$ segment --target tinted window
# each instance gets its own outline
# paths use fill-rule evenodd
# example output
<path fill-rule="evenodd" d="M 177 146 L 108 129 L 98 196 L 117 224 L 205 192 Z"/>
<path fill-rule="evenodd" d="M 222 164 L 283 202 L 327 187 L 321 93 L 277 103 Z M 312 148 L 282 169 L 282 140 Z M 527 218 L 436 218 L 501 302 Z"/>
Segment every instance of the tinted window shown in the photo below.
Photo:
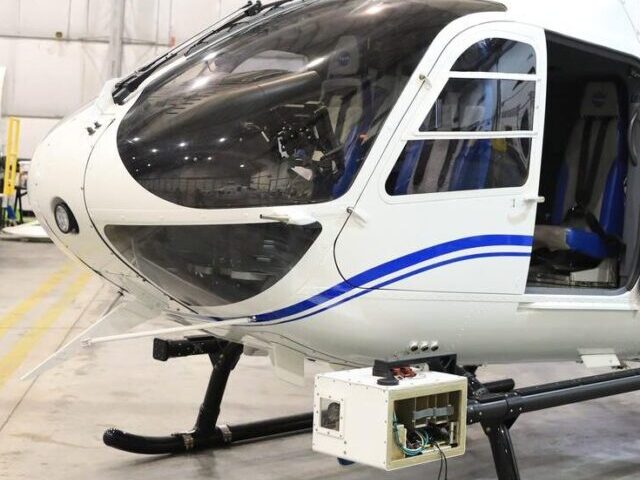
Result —
<path fill-rule="evenodd" d="M 449 80 L 432 109 L 427 116 L 420 131 L 530 131 L 533 127 L 533 118 L 535 99 L 535 81 L 519 81 L 496 79 L 454 79 Z"/>
<path fill-rule="evenodd" d="M 308 226 L 293 226 L 280 223 L 263 223 L 259 224 L 185 226 L 106 226 L 105 232 L 109 240 L 123 257 L 145 277 L 149 279 L 170 295 L 189 305 L 198 306 L 216 306 L 239 302 L 254 296 L 269 288 L 289 272 L 307 251 L 322 230 L 318 223 Z"/>
<path fill-rule="evenodd" d="M 403 151 L 386 183 L 386 190 L 389 195 L 400 195 L 521 186 L 525 183 L 528 175 L 531 139 L 527 138 L 508 139 L 426 140 L 409 141 Z"/>
<path fill-rule="evenodd" d="M 536 74 L 536 56 L 533 47 L 527 44 L 505 39 L 494 38 L 492 39 L 486 39 L 473 45 L 457 60 L 452 69 L 453 71 L 468 72 L 493 72 L 523 74 Z"/>
<path fill-rule="evenodd" d="M 424 0 L 370 2 L 366 0 L 328 0 L 284 5 L 282 12 L 237 28 L 239 32 L 212 42 L 146 89 L 122 121 L 118 134 L 118 150 L 128 172 L 145 188 L 164 199 L 180 205 L 198 208 L 224 208 L 326 202 L 344 194 L 353 182 L 385 119 L 433 38 L 454 19 L 470 13 L 505 9 L 497 3 L 461 0 L 455 2 Z"/>

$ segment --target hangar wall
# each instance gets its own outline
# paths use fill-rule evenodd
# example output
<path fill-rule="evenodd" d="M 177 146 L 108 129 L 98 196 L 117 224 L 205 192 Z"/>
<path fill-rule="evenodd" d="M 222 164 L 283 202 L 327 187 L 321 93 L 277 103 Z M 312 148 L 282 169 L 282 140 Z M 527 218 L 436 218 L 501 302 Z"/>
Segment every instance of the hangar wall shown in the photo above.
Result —
<path fill-rule="evenodd" d="M 2 124 L 0 145 L 4 144 L 6 116 L 16 116 L 22 119 L 22 130 L 20 154 L 21 158 L 30 158 L 37 144 L 55 123 L 96 96 L 105 80 L 110 77 L 109 44 L 114 4 L 117 0 L 1 0 L 0 6 L 0 66 L 7 66 L 2 99 Z M 184 41 L 222 16 L 245 4 L 247 0 L 125 0 L 125 19 L 123 39 L 123 75 L 175 44 Z"/>

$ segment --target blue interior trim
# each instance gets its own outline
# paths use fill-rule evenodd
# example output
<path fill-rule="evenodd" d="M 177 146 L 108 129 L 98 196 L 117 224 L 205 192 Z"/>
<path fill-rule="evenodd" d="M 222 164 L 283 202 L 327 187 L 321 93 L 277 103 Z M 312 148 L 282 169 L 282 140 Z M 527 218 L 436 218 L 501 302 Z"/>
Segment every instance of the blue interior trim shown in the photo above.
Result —
<path fill-rule="evenodd" d="M 565 211 L 565 200 L 568 181 L 568 166 L 565 160 L 561 165 L 556 187 L 555 191 L 554 202 L 552 210 L 551 223 L 553 225 L 559 225 L 564 221 Z"/>
<path fill-rule="evenodd" d="M 469 190 L 485 188 L 492 158 L 492 146 L 490 138 L 472 141 L 465 141 L 455 162 L 452 176 L 450 190 Z M 493 123 L 496 112 L 497 98 L 496 81 L 487 79 L 482 81 L 483 95 L 481 103 L 483 108 L 483 117 L 477 124 L 476 131 L 486 131 L 490 132 L 494 130 Z"/>
<path fill-rule="evenodd" d="M 491 160 L 492 150 L 491 140 L 487 139 L 480 139 L 471 144 L 467 143 L 464 150 L 459 156 L 457 161 L 459 162 L 456 168 L 456 175 L 452 178 L 450 190 L 454 191 L 461 190 L 473 190 L 485 188 Z"/>
<path fill-rule="evenodd" d="M 466 158 L 468 155 L 470 148 L 470 141 L 465 139 L 462 143 L 459 153 L 455 160 L 450 177 L 450 184 L 449 191 L 461 190 L 460 185 L 462 182 L 462 177 L 465 173 Z"/>
<path fill-rule="evenodd" d="M 325 303 L 354 289 L 404 269 L 441 256 L 455 252 L 474 248 L 498 246 L 509 246 L 532 247 L 534 237 L 525 235 L 481 235 L 458 239 L 433 246 L 402 256 L 367 270 L 348 279 L 310 298 L 287 307 L 255 316 L 256 322 L 263 322 L 275 320 L 298 314 Z M 379 285 L 369 288 L 381 288 Z"/>
<path fill-rule="evenodd" d="M 622 236 L 624 223 L 625 200 L 624 183 L 627 173 L 627 161 L 626 136 L 623 122 L 619 119 L 617 131 L 617 150 L 616 157 L 607 178 L 602 201 L 599 221 L 605 232 L 612 235 Z"/>
<path fill-rule="evenodd" d="M 603 195 L 600 216 L 600 223 L 604 230 L 609 234 L 621 236 L 623 232 L 624 216 L 624 204 L 625 200 L 624 189 L 624 179 L 626 175 L 623 171 L 624 169 L 617 161 L 611 169 L 607 178 L 606 185 Z"/>
<path fill-rule="evenodd" d="M 363 100 L 363 111 L 361 121 L 352 128 L 347 137 L 344 144 L 344 171 L 341 177 L 336 183 L 332 191 L 333 198 L 337 198 L 343 195 L 349 188 L 358 170 L 363 150 L 363 140 L 361 136 L 366 134 L 370 130 L 372 120 L 372 111 L 374 99 L 374 93 L 367 82 L 362 92 Z"/>
<path fill-rule="evenodd" d="M 336 183 L 332 191 L 333 198 L 337 198 L 343 195 L 347 191 L 356 172 L 358 167 L 358 161 L 360 157 L 361 146 L 359 137 L 361 130 L 360 126 L 357 125 L 352 128 L 345 141 L 344 152 L 344 171 L 342 176 Z"/>
<path fill-rule="evenodd" d="M 425 154 L 429 156 L 430 148 L 433 144 L 433 142 L 420 141 L 409 141 L 405 147 L 404 160 L 400 169 L 394 190 L 394 194 L 399 195 L 406 195 L 408 191 L 409 185 L 414 175 L 417 164 L 422 155 L 425 143 L 428 143 L 429 149 Z"/>

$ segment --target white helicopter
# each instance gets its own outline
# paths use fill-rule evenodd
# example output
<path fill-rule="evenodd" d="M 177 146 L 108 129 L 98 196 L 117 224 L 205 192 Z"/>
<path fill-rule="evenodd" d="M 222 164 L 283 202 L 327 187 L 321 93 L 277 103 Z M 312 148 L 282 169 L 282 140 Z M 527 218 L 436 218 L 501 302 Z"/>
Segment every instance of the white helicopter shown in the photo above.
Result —
<path fill-rule="evenodd" d="M 270 4 L 252 3 L 126 78 L 109 82 L 99 97 L 56 127 L 36 151 L 31 172 L 30 197 L 39 219 L 58 246 L 126 294 L 123 303 L 76 341 L 94 342 L 98 334 L 119 333 L 162 312 L 183 326 L 171 331 L 202 330 L 245 347 L 245 353 L 268 352 L 279 375 L 292 381 L 302 377 L 305 357 L 343 367 L 369 366 L 378 358 L 418 357 L 437 351 L 455 352 L 463 365 L 503 362 L 583 361 L 590 366 L 613 366 L 640 357 L 639 297 L 640 169 L 638 165 L 640 94 L 640 43 L 634 3 L 621 1 L 341 0 L 281 0 Z"/>

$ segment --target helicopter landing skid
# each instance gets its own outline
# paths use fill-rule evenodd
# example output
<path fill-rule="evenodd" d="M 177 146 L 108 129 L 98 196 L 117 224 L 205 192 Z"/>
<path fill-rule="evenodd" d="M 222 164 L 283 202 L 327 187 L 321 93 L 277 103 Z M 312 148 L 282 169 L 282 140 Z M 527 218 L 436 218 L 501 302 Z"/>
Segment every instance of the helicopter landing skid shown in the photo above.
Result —
<path fill-rule="evenodd" d="M 170 454 L 222 447 L 239 442 L 249 441 L 272 436 L 301 433 L 310 430 L 312 425 L 312 414 L 308 413 L 236 425 L 217 425 L 220 408 L 229 375 L 236 365 L 242 353 L 243 345 L 223 341 L 210 336 L 187 337 L 183 340 L 154 340 L 154 359 L 165 361 L 170 358 L 204 354 L 209 354 L 213 368 L 207 389 L 194 427 L 191 431 L 173 434 L 169 436 L 157 437 L 135 435 L 116 429 L 109 429 L 104 432 L 103 441 L 108 446 L 131 453 L 146 454 Z"/>
<path fill-rule="evenodd" d="M 468 392 L 467 425 L 480 424 L 490 443 L 498 480 L 521 480 L 509 429 L 522 414 L 640 390 L 640 369 L 628 369 L 600 375 L 516 389 L 512 379 L 481 383 L 475 375 L 473 368 L 456 366 L 456 355 L 448 354 L 428 357 L 375 362 L 373 373 L 385 380 L 392 380 L 388 373 L 390 368 L 421 363 L 429 364 L 430 368 L 467 377 L 469 386 Z M 237 425 L 217 425 L 221 403 L 229 376 L 242 354 L 242 345 L 224 341 L 211 336 L 187 337 L 183 340 L 154 340 L 154 358 L 158 360 L 202 354 L 209 354 L 213 367 L 208 386 L 194 428 L 190 431 L 163 437 L 138 436 L 112 428 L 104 432 L 103 441 L 108 446 L 136 454 L 173 454 L 220 447 L 275 436 L 291 435 L 311 431 L 314 414 L 308 413 Z"/>
<path fill-rule="evenodd" d="M 467 425 L 480 423 L 490 443 L 498 480 L 521 480 L 513 444 L 511 439 L 510 430 L 518 418 L 525 413 L 537 411 L 640 390 L 640 369 L 630 369 L 605 374 L 516 389 L 498 395 L 482 391 L 482 384 L 469 382 L 469 394 L 467 410 Z"/>

